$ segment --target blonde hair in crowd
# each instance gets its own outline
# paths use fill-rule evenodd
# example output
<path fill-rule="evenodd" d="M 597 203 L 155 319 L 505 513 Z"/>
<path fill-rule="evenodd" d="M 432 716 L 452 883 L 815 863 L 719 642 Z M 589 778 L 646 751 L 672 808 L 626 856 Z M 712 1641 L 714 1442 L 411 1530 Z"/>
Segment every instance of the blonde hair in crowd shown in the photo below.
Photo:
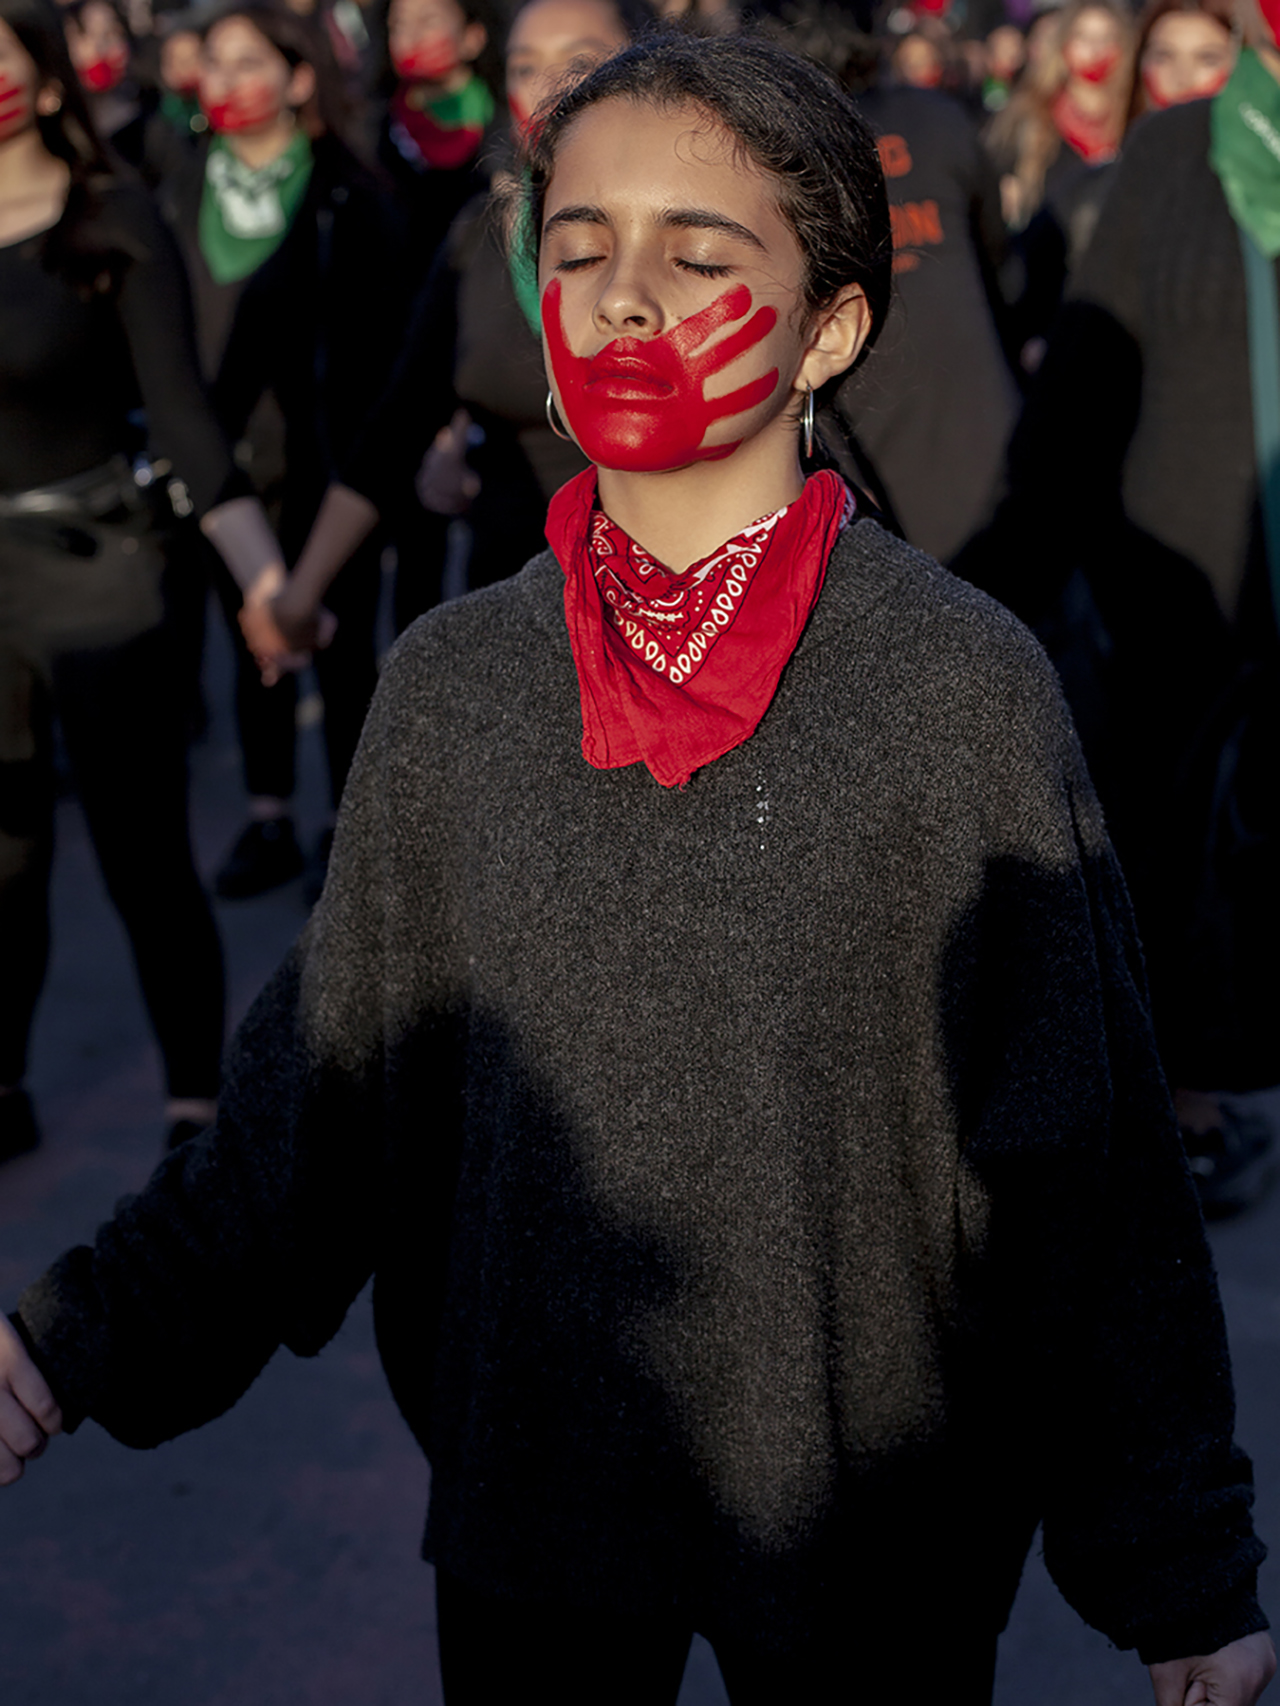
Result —
<path fill-rule="evenodd" d="M 1123 73 L 1116 84 L 1121 115 L 1127 111 L 1134 70 L 1135 31 L 1128 12 L 1112 0 L 1073 0 L 1062 9 L 1044 54 L 1028 66 L 1016 91 L 992 123 L 988 141 L 1002 174 L 1002 196 L 1006 221 L 1016 229 L 1024 228 L 1042 203 L 1046 175 L 1064 145 L 1052 115 L 1053 105 L 1070 78 L 1063 50 L 1076 22 L 1083 14 L 1101 10 L 1114 20 L 1121 40 Z"/>

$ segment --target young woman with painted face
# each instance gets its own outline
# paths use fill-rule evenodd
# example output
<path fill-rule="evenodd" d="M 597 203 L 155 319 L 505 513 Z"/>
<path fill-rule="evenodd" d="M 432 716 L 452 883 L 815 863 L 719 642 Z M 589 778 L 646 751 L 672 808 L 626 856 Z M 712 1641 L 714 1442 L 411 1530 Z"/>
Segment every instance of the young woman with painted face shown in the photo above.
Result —
<path fill-rule="evenodd" d="M 1268 0 L 1264 12 L 1241 8 L 1245 46 L 1229 81 L 1213 99 L 1175 104 L 1135 124 L 1011 453 L 1011 499 L 965 569 L 1061 645 L 1076 635 L 1075 660 L 1066 664 L 1094 771 L 1134 897 L 1147 953 L 1157 1029 L 1206 1209 L 1225 1214 L 1255 1202 L 1269 1181 L 1273 1138 L 1266 1123 L 1219 1093 L 1280 1083 L 1280 1015 L 1272 972 L 1275 929 L 1270 859 L 1280 675 L 1274 588 L 1280 554 L 1260 504 L 1259 429 L 1246 258 L 1265 275 L 1280 251 L 1280 47 L 1280 11 Z M 1062 623 L 1063 589 L 1088 622 Z"/>
<path fill-rule="evenodd" d="M 1031 371 L 1043 352 L 1043 342 L 1055 318 L 1067 278 L 1086 249 L 1125 128 L 1133 65 L 1133 29 L 1127 12 L 1106 0 L 1074 0 L 1063 9 L 1050 50 L 1028 69 L 1017 90 L 991 123 L 986 141 L 999 169 L 1006 215 L 1023 276 L 1008 320 L 1014 362 Z"/>
<path fill-rule="evenodd" d="M 401 546 L 394 611 L 399 630 L 440 598 L 448 517 L 466 512 L 470 531 L 469 586 L 487 585 L 517 571 L 542 545 L 548 501 L 584 465 L 581 451 L 548 423 L 535 281 L 524 259 L 501 235 L 514 209 L 515 176 L 508 172 L 496 197 L 478 197 L 455 222 L 440 260 L 418 302 L 391 382 L 341 468 L 342 483 L 327 494 L 311 537 L 273 611 L 293 643 L 309 643 L 329 581 L 382 514 L 392 519 Z M 516 138 L 526 133 L 534 112 L 566 76 L 616 52 L 655 18 L 644 0 L 530 0 L 513 18 L 506 51 L 506 101 Z M 427 454 L 418 487 L 430 513 L 423 519 L 414 483 Z"/>
<path fill-rule="evenodd" d="M 423 281 L 455 216 L 488 182 L 481 151 L 501 99 L 500 19 L 487 0 L 389 0 L 383 11 L 388 57 L 382 80 L 386 103 L 377 144 L 378 162 L 390 176 L 410 228 L 407 264 L 417 285 Z"/>
<path fill-rule="evenodd" d="M 247 497 L 199 384 L 182 263 L 144 192 L 116 176 L 94 131 L 63 40 L 61 19 L 39 0 L 0 0 L 0 1159 L 35 1140 L 35 1123 L 21 1087 L 28 1036 L 48 957 L 47 893 L 53 818 L 52 717 L 57 716 L 107 886 L 125 924 L 164 1059 L 173 1126 L 211 1116 L 222 1042 L 222 971 L 217 933 L 192 863 L 187 831 L 184 733 L 189 690 L 175 633 L 176 567 L 169 570 L 129 463 L 143 445 L 130 416 L 141 405 L 153 454 L 182 483 L 180 501 L 225 552 L 240 583 L 260 598 L 283 569 L 260 507 Z"/>
<path fill-rule="evenodd" d="M 188 259 L 203 367 L 228 436 L 246 442 L 254 485 L 278 510 L 280 536 L 290 562 L 308 533 L 332 469 L 386 379 L 406 309 L 398 228 L 388 202 L 343 139 L 345 104 L 333 58 L 315 24 L 279 6 L 253 3 L 228 9 L 205 30 L 200 97 L 211 128 L 208 144 L 165 186 L 160 200 Z M 238 646 L 237 708 L 251 818 L 214 879 L 218 893 L 232 899 L 259 893 L 297 875 L 303 860 L 288 810 L 295 783 L 296 679 L 290 672 L 267 686 L 242 639 L 231 586 L 215 576 Z M 373 632 L 379 583 L 377 544 L 370 544 L 332 589 L 331 602 L 340 623 L 332 646 L 316 659 L 333 801 L 337 803 L 376 677 Z M 250 616 L 259 644 L 266 613 Z"/>
<path fill-rule="evenodd" d="M 68 49 L 98 135 L 108 143 L 112 152 L 125 164 L 137 168 L 143 161 L 146 126 L 154 100 L 144 103 L 138 86 L 131 74 L 132 40 L 123 16 L 111 0 L 74 0 L 60 11 L 65 25 Z"/>
<path fill-rule="evenodd" d="M 1152 0 L 1139 19 L 1136 53 L 1136 75 L 1130 109 L 1131 118 L 1184 102 L 1212 97 L 1225 85 L 1235 64 L 1239 43 L 1235 31 L 1234 8 L 1230 0 Z"/>
<path fill-rule="evenodd" d="M 29 1290 L 0 1339 L 0 1479 L 12 1480 L 60 1423 L 90 1414 L 139 1446 L 222 1413 L 281 1342 L 316 1351 L 376 1267 L 379 1343 L 396 1396 L 433 1463 L 426 1554 L 436 1562 L 444 1693 L 450 1704 L 523 1698 L 531 1679 L 558 1702 L 674 1702 L 693 1628 L 709 1635 L 735 1706 L 800 1698 L 989 1703 L 996 1642 L 1038 1519 L 1056 1578 L 1091 1619 L 1152 1662 L 1158 1700 L 1251 1706 L 1274 1664 L 1251 1587 L 1256 1562 L 1209 1257 L 1150 1045 L 1125 901 L 1050 668 L 1014 619 L 858 514 L 836 474 L 804 474 L 807 407 L 870 345 L 890 302 L 890 220 L 872 138 L 826 74 L 763 41 L 674 37 L 637 45 L 603 64 L 540 116 L 529 193 L 552 406 L 595 464 L 556 497 L 544 551 L 518 577 L 429 613 L 385 665 L 313 924 L 244 1025 L 217 1129 L 159 1171 L 108 1232 Z"/>

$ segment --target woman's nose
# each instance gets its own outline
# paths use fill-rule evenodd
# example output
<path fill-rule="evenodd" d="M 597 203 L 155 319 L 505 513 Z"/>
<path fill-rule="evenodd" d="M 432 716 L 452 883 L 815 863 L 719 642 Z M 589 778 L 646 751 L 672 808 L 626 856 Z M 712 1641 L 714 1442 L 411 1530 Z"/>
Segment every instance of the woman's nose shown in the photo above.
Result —
<path fill-rule="evenodd" d="M 620 258 L 612 269 L 596 302 L 594 317 L 598 329 L 616 335 L 656 335 L 663 330 L 665 319 L 661 304 L 643 263 L 635 259 Z"/>

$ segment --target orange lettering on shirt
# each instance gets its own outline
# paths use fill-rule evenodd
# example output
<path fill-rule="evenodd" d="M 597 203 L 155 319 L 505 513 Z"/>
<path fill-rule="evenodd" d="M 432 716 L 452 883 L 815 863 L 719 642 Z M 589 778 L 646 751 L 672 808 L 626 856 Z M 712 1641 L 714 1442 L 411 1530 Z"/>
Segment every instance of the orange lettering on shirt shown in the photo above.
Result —
<path fill-rule="evenodd" d="M 893 245 L 896 250 L 943 243 L 944 238 L 937 201 L 932 199 L 922 202 L 910 202 L 890 206 Z"/>
<path fill-rule="evenodd" d="M 902 136 L 890 134 L 880 137 L 877 144 L 882 168 L 886 177 L 891 179 L 905 175 L 911 171 L 913 162 L 906 140 Z"/>

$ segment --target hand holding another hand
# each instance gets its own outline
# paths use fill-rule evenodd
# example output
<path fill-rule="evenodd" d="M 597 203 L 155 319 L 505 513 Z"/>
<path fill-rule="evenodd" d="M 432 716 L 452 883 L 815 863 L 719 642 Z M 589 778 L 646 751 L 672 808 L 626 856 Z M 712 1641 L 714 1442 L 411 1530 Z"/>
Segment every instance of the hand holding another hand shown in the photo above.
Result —
<path fill-rule="evenodd" d="M 42 1455 L 50 1438 L 62 1430 L 62 1415 L 50 1389 L 7 1319 L 0 1317 L 0 1486 L 9 1485 L 22 1477 L 26 1463 Z"/>
<path fill-rule="evenodd" d="M 285 673 L 306 667 L 314 650 L 329 645 L 338 624 L 330 611 L 297 599 L 290 600 L 290 583 L 282 568 L 275 564 L 261 573 L 245 594 L 238 619 L 241 631 L 267 686 L 274 685 Z"/>

